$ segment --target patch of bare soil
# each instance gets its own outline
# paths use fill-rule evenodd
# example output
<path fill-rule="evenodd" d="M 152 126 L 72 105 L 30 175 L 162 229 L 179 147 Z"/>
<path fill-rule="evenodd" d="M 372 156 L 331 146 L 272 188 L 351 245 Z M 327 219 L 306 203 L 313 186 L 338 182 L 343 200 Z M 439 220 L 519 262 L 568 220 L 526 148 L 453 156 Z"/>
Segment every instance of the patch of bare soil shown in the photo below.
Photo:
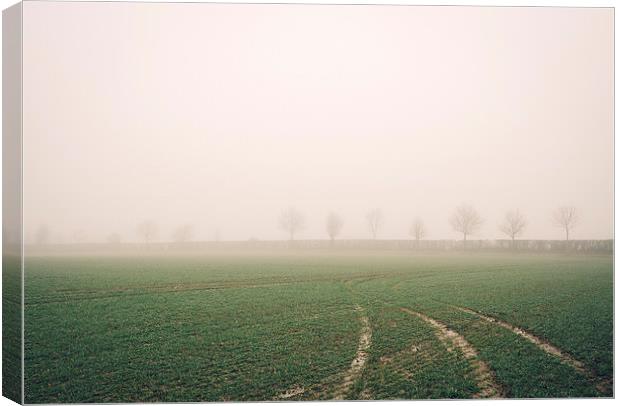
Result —
<path fill-rule="evenodd" d="M 284 392 L 276 396 L 271 400 L 301 400 L 308 401 L 328 399 L 333 391 L 329 388 L 333 388 L 337 383 L 341 382 L 344 371 L 329 376 L 319 382 L 310 385 L 306 387 L 304 387 L 297 385 L 290 388 Z M 299 397 L 303 394 L 303 398 Z"/>
<path fill-rule="evenodd" d="M 279 395 L 278 395 L 276 399 L 284 400 L 289 399 L 302 394 L 306 391 L 303 387 L 296 386 L 296 387 L 291 388 L 283 393 Z"/>
<path fill-rule="evenodd" d="M 426 315 L 407 308 L 400 308 L 400 310 L 409 314 L 416 316 L 432 326 L 438 339 L 444 343 L 448 351 L 452 351 L 456 348 L 463 354 L 473 367 L 475 379 L 480 391 L 474 395 L 474 398 L 500 398 L 504 397 L 504 392 L 500 385 L 495 381 L 495 377 L 491 370 L 485 362 L 479 359 L 476 349 L 462 336 L 449 328 L 444 324 Z"/>
<path fill-rule="evenodd" d="M 560 361 L 568 365 L 595 383 L 597 389 L 601 394 L 610 395 L 613 391 L 613 385 L 611 381 L 600 379 L 595 373 L 590 370 L 581 362 L 547 341 L 532 334 L 518 327 L 501 320 L 491 317 L 468 308 L 452 306 L 454 308 L 469 314 L 474 315 L 486 321 L 500 326 L 511 331 L 527 340 L 535 345 L 540 349 L 560 359 Z"/>

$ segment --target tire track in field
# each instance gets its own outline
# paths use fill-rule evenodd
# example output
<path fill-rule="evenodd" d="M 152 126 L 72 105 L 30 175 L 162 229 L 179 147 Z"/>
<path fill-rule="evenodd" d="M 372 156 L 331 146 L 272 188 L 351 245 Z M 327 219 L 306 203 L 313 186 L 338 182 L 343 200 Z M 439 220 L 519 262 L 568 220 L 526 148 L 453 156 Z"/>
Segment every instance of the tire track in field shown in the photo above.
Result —
<path fill-rule="evenodd" d="M 368 351 L 371 344 L 372 334 L 372 330 L 369 319 L 365 314 L 365 310 L 360 306 L 356 304 L 355 308 L 356 312 L 361 313 L 359 320 L 362 326 L 358 343 L 356 354 L 349 367 L 346 371 L 336 374 L 342 376 L 341 382 L 332 392 L 332 400 L 344 400 L 346 396 L 355 382 L 360 377 L 362 373 L 369 355 Z M 312 390 L 312 387 L 307 388 L 297 385 L 274 397 L 274 400 L 285 400 L 293 398 Z"/>
<path fill-rule="evenodd" d="M 488 365 L 478 357 L 478 352 L 463 336 L 450 329 L 444 324 L 426 315 L 407 308 L 401 307 L 400 310 L 411 315 L 416 316 L 432 326 L 438 339 L 445 344 L 448 349 L 458 348 L 473 368 L 474 378 L 480 390 L 479 392 L 474 395 L 474 398 L 504 398 L 504 390 L 495 380 L 494 374 Z"/>
<path fill-rule="evenodd" d="M 462 307 L 451 305 L 451 307 L 461 311 L 478 317 L 481 319 L 509 330 L 530 342 L 543 351 L 559 359 L 563 363 L 568 365 L 594 383 L 597 390 L 604 395 L 611 395 L 613 391 L 613 384 L 611 380 L 598 377 L 592 370 L 588 369 L 584 363 L 574 358 L 564 351 L 547 341 L 528 332 L 523 329 L 503 321 L 481 313 L 469 308 Z"/>
<path fill-rule="evenodd" d="M 333 277 L 318 277 L 295 280 L 269 281 L 250 281 L 222 282 L 200 283 L 179 283 L 149 286 L 123 287 L 117 287 L 109 289 L 86 290 L 82 289 L 62 289 L 51 292 L 53 298 L 45 300 L 41 299 L 42 295 L 32 298 L 25 304 L 29 306 L 38 306 L 51 304 L 77 302 L 85 300 L 95 300 L 122 297 L 147 296 L 154 294 L 180 293 L 184 292 L 205 291 L 214 291 L 231 289 L 267 288 L 312 283 L 334 282 Z M 344 280 L 345 285 L 355 281 L 366 281 L 383 278 L 388 275 L 378 274 L 377 275 L 354 277 Z"/>
<path fill-rule="evenodd" d="M 352 361 L 349 368 L 345 373 L 342 383 L 334 390 L 333 400 L 344 400 L 347 394 L 356 380 L 360 377 L 362 373 L 369 355 L 368 350 L 370 349 L 372 337 L 372 330 L 369 319 L 364 310 L 361 306 L 356 305 L 356 311 L 363 314 L 358 317 L 362 326 L 358 343 L 356 355 Z"/>

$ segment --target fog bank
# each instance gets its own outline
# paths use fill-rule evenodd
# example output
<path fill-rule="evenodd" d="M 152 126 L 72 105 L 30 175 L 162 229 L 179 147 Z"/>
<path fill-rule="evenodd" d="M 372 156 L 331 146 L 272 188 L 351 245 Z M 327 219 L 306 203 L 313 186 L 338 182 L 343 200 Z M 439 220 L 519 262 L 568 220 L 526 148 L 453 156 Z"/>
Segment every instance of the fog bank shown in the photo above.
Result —
<path fill-rule="evenodd" d="M 552 213 L 558 206 L 575 206 L 580 219 L 572 234 L 576 239 L 611 239 L 613 228 L 613 9 L 180 4 L 88 3 L 24 3 L 32 22 L 24 27 L 24 209 L 26 237 L 32 242 L 45 224 L 51 242 L 105 241 L 115 232 L 124 242 L 141 241 L 138 224 L 150 220 L 158 226 L 153 240 L 170 241 L 180 225 L 191 224 L 193 240 L 289 239 L 278 223 L 281 211 L 293 206 L 305 217 L 296 239 L 328 238 L 325 219 L 332 210 L 343 219 L 339 239 L 372 238 L 366 215 L 374 208 L 380 208 L 383 218 L 377 239 L 407 239 L 412 221 L 419 216 L 430 239 L 461 238 L 448 222 L 456 207 L 467 203 L 476 209 L 483 221 L 474 238 L 502 238 L 499 226 L 508 210 L 518 209 L 528 220 L 522 239 L 563 239 L 565 233 L 552 223 Z"/>

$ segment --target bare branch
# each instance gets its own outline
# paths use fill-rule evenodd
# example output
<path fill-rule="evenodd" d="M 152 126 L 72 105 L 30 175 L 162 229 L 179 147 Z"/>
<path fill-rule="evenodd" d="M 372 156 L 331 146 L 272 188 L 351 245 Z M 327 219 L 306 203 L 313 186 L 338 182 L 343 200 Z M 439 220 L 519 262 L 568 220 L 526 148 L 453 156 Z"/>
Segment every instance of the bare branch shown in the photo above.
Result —
<path fill-rule="evenodd" d="M 379 208 L 375 208 L 368 213 L 366 217 L 368 222 L 369 228 L 373 236 L 373 239 L 376 239 L 379 230 L 383 222 L 383 214 Z"/>
<path fill-rule="evenodd" d="M 418 242 L 425 237 L 427 233 L 426 230 L 425 226 L 423 222 L 420 218 L 416 218 L 412 224 L 410 230 L 410 235 Z"/>
<path fill-rule="evenodd" d="M 466 241 L 468 235 L 475 233 L 479 229 L 483 222 L 477 211 L 471 205 L 462 205 L 456 209 L 456 210 L 450 219 L 450 223 L 453 229 L 458 232 L 463 234 L 463 240 Z"/>
<path fill-rule="evenodd" d="M 518 237 L 522 235 L 527 225 L 525 217 L 521 214 L 519 210 L 511 211 L 506 213 L 504 221 L 499 227 L 500 231 L 501 231 L 514 241 Z"/>
<path fill-rule="evenodd" d="M 340 233 L 343 226 L 343 220 L 338 214 L 334 212 L 330 212 L 327 217 L 326 224 L 326 229 L 331 241 L 332 240 L 333 242 Z"/>
<path fill-rule="evenodd" d="M 290 207 L 287 209 L 282 211 L 279 218 L 279 222 L 280 228 L 288 233 L 291 241 L 293 241 L 295 234 L 303 229 L 305 223 L 303 214 L 294 207 Z"/>
<path fill-rule="evenodd" d="M 569 234 L 576 226 L 579 220 L 579 218 L 575 207 L 569 206 L 564 206 L 559 208 L 553 213 L 552 220 L 553 224 L 557 227 L 564 229 L 567 242 L 569 239 Z"/>

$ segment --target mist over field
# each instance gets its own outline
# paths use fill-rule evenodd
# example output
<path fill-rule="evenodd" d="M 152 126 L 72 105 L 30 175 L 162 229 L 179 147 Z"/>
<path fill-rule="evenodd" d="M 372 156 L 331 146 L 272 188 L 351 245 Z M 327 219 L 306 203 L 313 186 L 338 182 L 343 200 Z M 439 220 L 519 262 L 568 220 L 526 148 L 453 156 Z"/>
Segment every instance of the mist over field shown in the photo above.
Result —
<path fill-rule="evenodd" d="M 98 4 L 94 14 L 91 5 L 50 3 L 33 6 L 24 34 L 24 211 L 26 240 L 33 242 L 44 224 L 51 242 L 106 242 L 114 236 L 125 242 L 143 241 L 138 225 L 150 221 L 158 226 L 153 241 L 173 240 L 187 223 L 193 240 L 289 239 L 279 223 L 282 211 L 293 206 L 305 219 L 295 239 L 327 239 L 327 215 L 334 211 L 343 223 L 338 239 L 373 238 L 367 215 L 376 207 L 383 213 L 377 239 L 411 239 L 410 228 L 415 218 L 423 220 L 427 239 L 461 239 L 448 220 L 463 203 L 474 207 L 483 221 L 472 237 L 478 239 L 507 238 L 499 228 L 508 210 L 519 210 L 528 222 L 521 239 L 564 239 L 564 231 L 552 223 L 554 210 L 562 206 L 574 207 L 580 217 L 571 239 L 612 239 L 613 235 L 613 10 L 560 8 L 396 7 L 322 7 L 283 5 L 147 4 Z"/>

